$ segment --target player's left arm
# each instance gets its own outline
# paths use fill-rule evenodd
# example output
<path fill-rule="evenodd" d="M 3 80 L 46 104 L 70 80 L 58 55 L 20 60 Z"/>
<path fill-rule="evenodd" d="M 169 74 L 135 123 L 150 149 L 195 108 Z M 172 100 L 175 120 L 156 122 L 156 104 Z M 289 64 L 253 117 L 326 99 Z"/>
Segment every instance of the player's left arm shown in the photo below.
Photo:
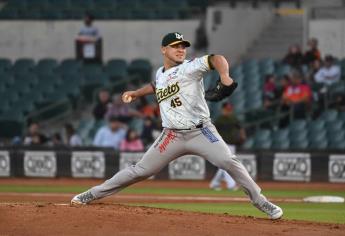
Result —
<path fill-rule="evenodd" d="M 232 78 L 230 77 L 229 72 L 229 64 L 225 57 L 221 55 L 209 55 L 208 59 L 209 61 L 210 68 L 214 68 L 219 74 L 222 85 L 229 86 L 234 82 Z"/>

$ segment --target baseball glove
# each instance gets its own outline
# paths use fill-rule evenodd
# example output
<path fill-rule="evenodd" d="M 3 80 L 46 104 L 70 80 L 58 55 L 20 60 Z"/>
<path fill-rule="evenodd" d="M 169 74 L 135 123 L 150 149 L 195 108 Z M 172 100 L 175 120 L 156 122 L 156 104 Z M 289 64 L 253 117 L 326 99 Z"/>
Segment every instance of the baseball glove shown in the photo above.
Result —
<path fill-rule="evenodd" d="M 229 96 L 233 93 L 236 88 L 237 88 L 238 84 L 237 82 L 233 82 L 231 85 L 227 86 L 223 85 L 219 79 L 215 88 L 206 91 L 205 96 L 206 100 L 208 100 L 212 102 L 216 102 L 220 101 Z"/>

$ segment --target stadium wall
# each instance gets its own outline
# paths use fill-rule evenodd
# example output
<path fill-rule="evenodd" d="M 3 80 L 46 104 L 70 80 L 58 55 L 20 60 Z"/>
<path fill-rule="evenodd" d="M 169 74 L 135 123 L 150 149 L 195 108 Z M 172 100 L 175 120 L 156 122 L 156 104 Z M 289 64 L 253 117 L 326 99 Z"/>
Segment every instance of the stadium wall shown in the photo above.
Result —
<path fill-rule="evenodd" d="M 14 60 L 18 58 L 26 57 L 35 59 L 48 58 L 62 59 L 75 57 L 75 44 L 74 40 L 83 22 L 79 21 L 10 21 L 2 20 L 0 24 L 0 56 Z M 122 58 L 129 61 L 135 58 L 150 58 L 153 64 L 157 65 L 161 64 L 160 46 L 163 35 L 169 32 L 178 31 L 184 34 L 185 38 L 190 40 L 193 45 L 195 35 L 195 31 L 199 24 L 199 20 L 185 20 L 165 21 L 95 21 L 94 25 L 98 27 L 103 38 L 103 57 L 106 61 L 110 58 Z"/>
<path fill-rule="evenodd" d="M 248 7 L 243 8 L 239 7 L 233 9 L 229 7 L 218 6 L 207 8 L 207 31 L 209 38 L 209 52 L 217 54 L 222 53 L 233 62 L 237 62 L 247 51 L 248 47 L 252 44 L 254 40 L 258 38 L 260 34 L 272 21 L 274 14 L 273 9 L 269 6 L 263 6 L 257 9 L 255 9 Z"/>
<path fill-rule="evenodd" d="M 345 58 L 345 20 L 343 19 L 336 20 L 336 19 L 329 19 L 325 20 L 309 20 L 309 38 L 317 38 L 319 42 L 319 48 L 323 56 L 330 54 L 340 59 Z"/>
<path fill-rule="evenodd" d="M 0 177 L 40 177 L 49 178 L 62 177 L 85 178 L 108 178 L 112 176 L 120 170 L 139 161 L 144 154 L 140 152 L 117 152 L 112 149 L 102 149 L 93 147 L 85 148 L 32 148 L 16 146 L 0 147 Z M 298 150 L 286 152 L 269 150 L 265 151 L 258 150 L 251 152 L 238 151 L 237 157 L 243 164 L 253 179 L 268 181 L 273 181 L 332 182 L 345 182 L 345 151 L 314 151 Z M 217 168 L 199 156 L 191 155 L 186 155 L 172 162 L 153 178 L 161 179 L 198 180 L 211 179 Z"/>

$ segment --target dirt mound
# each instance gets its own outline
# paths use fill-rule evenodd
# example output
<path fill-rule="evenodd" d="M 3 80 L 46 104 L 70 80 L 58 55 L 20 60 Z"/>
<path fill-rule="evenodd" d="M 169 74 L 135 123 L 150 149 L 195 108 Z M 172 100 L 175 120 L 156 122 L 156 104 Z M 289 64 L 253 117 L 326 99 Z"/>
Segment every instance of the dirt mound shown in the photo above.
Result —
<path fill-rule="evenodd" d="M 255 235 L 342 235 L 345 231 L 345 225 L 341 225 L 282 220 L 274 221 L 249 217 L 237 217 L 226 215 L 195 213 L 172 210 L 167 210 L 154 208 L 126 206 L 108 203 L 98 203 L 80 207 L 72 207 L 65 204 L 39 203 L 2 203 L 0 206 L 0 235 L 81 235 L 85 236 L 90 235 L 140 235 L 142 236 L 163 235 Z"/>

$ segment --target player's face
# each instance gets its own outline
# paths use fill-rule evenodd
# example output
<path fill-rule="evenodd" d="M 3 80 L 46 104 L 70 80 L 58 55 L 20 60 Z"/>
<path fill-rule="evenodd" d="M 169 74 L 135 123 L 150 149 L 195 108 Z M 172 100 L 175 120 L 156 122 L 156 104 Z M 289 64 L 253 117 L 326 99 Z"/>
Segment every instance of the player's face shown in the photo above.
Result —
<path fill-rule="evenodd" d="M 164 47 L 162 50 L 163 55 L 168 59 L 173 62 L 177 64 L 182 64 L 186 57 L 186 46 L 182 43 L 180 43 L 178 44 Z"/>

